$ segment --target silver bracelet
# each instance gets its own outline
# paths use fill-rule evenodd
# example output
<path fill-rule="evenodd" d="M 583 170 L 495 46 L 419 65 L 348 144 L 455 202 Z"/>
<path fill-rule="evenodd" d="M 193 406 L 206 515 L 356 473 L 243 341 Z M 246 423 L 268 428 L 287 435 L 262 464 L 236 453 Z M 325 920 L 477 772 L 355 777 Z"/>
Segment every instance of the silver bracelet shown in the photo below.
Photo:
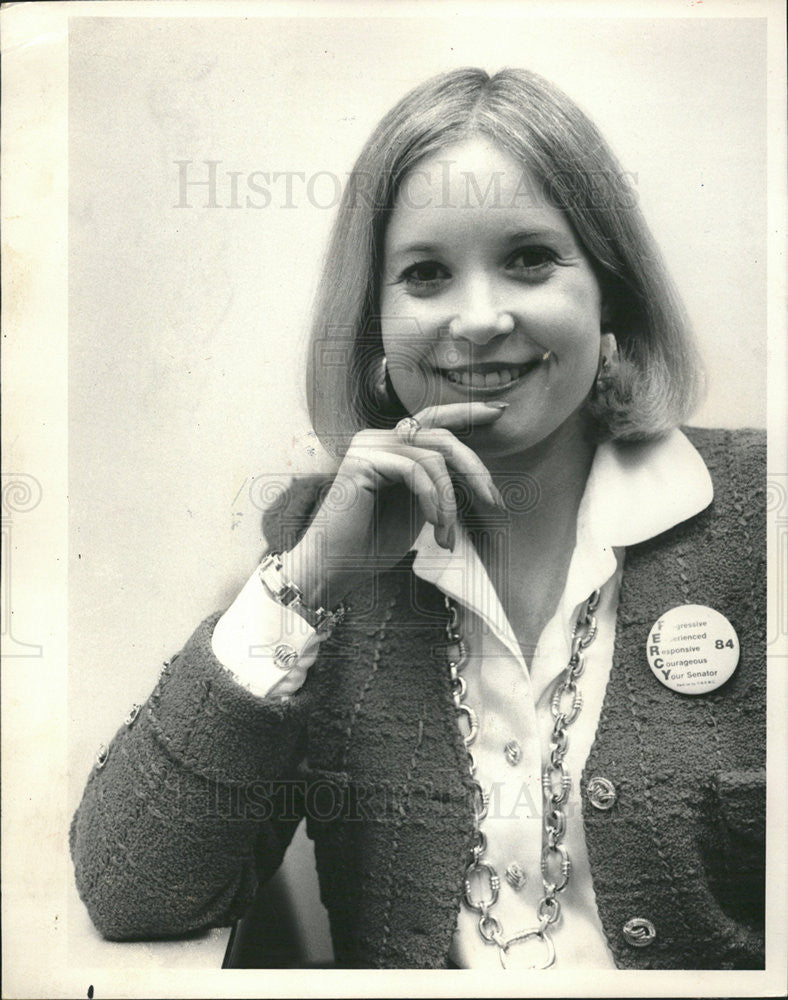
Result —
<path fill-rule="evenodd" d="M 268 594 L 281 605 L 291 609 L 301 616 L 317 633 L 319 637 L 326 638 L 337 624 L 344 618 L 347 609 L 341 602 L 333 612 L 323 608 L 312 609 L 303 604 L 303 595 L 300 589 L 293 581 L 285 579 L 282 572 L 283 568 L 281 552 L 270 552 L 262 561 L 258 569 L 258 575 Z"/>

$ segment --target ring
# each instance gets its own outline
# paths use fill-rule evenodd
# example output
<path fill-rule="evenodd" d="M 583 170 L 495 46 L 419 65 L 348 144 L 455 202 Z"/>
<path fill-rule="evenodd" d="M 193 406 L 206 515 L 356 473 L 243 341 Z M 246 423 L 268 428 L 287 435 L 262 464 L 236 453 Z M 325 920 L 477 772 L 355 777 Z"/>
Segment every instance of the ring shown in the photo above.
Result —
<path fill-rule="evenodd" d="M 396 425 L 394 430 L 398 438 L 406 445 L 412 445 L 416 434 L 421 428 L 421 423 L 414 417 L 408 416 L 401 419 Z"/>

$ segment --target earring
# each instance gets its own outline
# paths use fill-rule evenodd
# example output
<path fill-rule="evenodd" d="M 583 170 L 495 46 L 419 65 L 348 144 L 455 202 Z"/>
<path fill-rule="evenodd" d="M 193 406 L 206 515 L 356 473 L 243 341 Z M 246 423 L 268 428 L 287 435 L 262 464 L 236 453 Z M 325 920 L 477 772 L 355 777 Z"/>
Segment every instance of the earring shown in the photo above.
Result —
<path fill-rule="evenodd" d="M 597 443 L 616 438 L 631 427 L 630 423 L 637 370 L 626 356 L 620 356 L 615 335 L 608 331 L 601 334 L 597 375 L 593 387 L 586 400 L 584 412 L 586 431 L 590 439 Z"/>
<path fill-rule="evenodd" d="M 388 376 L 387 357 L 383 353 L 376 367 L 372 370 L 371 387 L 371 397 L 380 409 L 384 409 L 386 405 L 387 388 L 386 384 Z"/>
<path fill-rule="evenodd" d="M 616 336 L 611 332 L 606 332 L 601 335 L 600 342 L 600 360 L 595 385 L 596 392 L 604 394 L 610 390 L 617 377 L 620 361 Z"/>
<path fill-rule="evenodd" d="M 388 369 L 387 359 L 385 352 L 373 368 L 373 374 L 370 380 L 370 399 L 378 416 L 388 418 L 401 415 L 404 411 L 393 387 Z"/>

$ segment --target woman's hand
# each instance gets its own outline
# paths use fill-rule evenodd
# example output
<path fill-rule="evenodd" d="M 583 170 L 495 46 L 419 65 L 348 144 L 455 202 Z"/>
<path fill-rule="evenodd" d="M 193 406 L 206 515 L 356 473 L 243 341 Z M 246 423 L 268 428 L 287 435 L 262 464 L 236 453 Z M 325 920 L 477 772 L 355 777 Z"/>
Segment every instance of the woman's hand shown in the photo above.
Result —
<path fill-rule="evenodd" d="M 425 520 L 434 525 L 436 542 L 445 548 L 454 549 L 457 510 L 450 472 L 462 476 L 483 508 L 503 504 L 490 474 L 478 455 L 456 437 L 454 432 L 499 420 L 506 405 L 475 402 L 428 407 L 414 415 L 421 426 L 407 445 L 394 430 L 362 430 L 354 436 L 331 487 L 307 531 L 295 547 L 283 556 L 285 573 L 301 588 L 307 606 L 335 607 L 359 578 L 395 564 L 410 548 Z"/>

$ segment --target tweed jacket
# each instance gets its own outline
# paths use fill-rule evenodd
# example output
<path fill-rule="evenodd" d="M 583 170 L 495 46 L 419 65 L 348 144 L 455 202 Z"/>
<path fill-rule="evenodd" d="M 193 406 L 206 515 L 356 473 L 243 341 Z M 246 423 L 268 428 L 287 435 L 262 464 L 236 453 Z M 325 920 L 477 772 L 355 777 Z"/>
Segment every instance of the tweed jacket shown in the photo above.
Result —
<path fill-rule="evenodd" d="M 348 596 L 349 615 L 324 644 L 301 689 L 289 699 L 257 699 L 232 681 L 210 650 L 216 614 L 201 624 L 181 652 L 169 662 L 148 702 L 120 728 L 103 763 L 94 767 L 70 830 L 78 888 L 98 929 L 111 940 L 167 937 L 231 922 L 245 912 L 259 884 L 275 871 L 302 816 L 314 841 L 322 898 L 328 910 L 337 963 L 348 967 L 445 968 L 460 905 L 464 867 L 472 842 L 473 810 L 465 752 L 453 708 L 443 637 L 446 614 L 440 590 L 411 573 L 412 553 L 368 587 Z M 627 549 L 617 619 L 613 664 L 596 735 L 580 784 L 585 834 L 600 919 L 617 967 L 648 969 L 746 969 L 763 968 L 765 789 L 765 458 L 762 432 L 685 430 L 712 474 L 716 498 L 706 510 L 655 538 Z M 662 613 L 681 604 L 706 604 L 726 615 L 739 635 L 742 656 L 733 677 L 717 690 L 697 696 L 680 695 L 659 683 L 646 664 L 646 637 Z M 305 527 L 317 499 L 317 480 L 265 527 L 271 547 L 287 546 Z M 604 775 L 617 787 L 616 803 L 608 812 L 585 807 L 588 777 Z M 622 928 L 633 917 L 648 919 L 657 933 L 646 948 L 629 944 Z"/>

